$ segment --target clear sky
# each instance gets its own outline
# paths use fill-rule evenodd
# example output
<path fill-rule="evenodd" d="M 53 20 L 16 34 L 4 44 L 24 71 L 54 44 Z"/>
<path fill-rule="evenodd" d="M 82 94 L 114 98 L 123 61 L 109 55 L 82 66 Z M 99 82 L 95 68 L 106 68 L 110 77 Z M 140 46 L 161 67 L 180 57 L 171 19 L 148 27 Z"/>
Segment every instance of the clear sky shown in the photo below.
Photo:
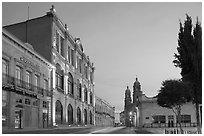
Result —
<path fill-rule="evenodd" d="M 135 2 L 121 3 L 117 2 L 111 3 L 89 3 L 80 3 L 82 2 L 74 3 L 67 2 L 61 3 L 24 3 L 2 3 L 2 25 L 7 25 L 27 20 L 28 14 L 28 5 L 29 7 L 29 18 L 33 18 L 43 16 L 50 9 L 52 4 L 54 4 L 57 14 L 63 22 L 67 24 L 71 34 L 75 37 L 80 37 L 85 51 L 86 55 L 90 56 L 90 60 L 94 63 L 96 68 L 95 73 L 95 92 L 97 96 L 107 101 L 113 106 L 115 106 L 117 111 L 122 111 L 124 107 L 124 95 L 127 85 L 128 85 L 132 92 L 134 82 L 137 74 L 137 76 L 141 84 L 142 91 L 149 97 L 155 96 L 160 88 L 161 82 L 167 79 L 180 78 L 180 69 L 175 67 L 172 62 L 174 58 L 173 56 L 176 51 L 179 28 L 179 19 L 184 22 L 186 12 L 193 18 L 193 24 L 195 24 L 197 15 L 200 22 L 202 19 L 202 3 L 177 3 L 179 2 L 171 3 L 141 3 Z"/>

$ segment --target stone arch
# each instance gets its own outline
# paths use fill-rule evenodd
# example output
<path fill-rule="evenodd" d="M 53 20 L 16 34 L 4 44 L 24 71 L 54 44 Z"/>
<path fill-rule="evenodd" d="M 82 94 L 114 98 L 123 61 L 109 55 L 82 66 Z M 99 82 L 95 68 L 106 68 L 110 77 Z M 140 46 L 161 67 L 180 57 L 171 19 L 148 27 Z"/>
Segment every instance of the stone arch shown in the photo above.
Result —
<path fill-rule="evenodd" d="M 73 124 L 73 108 L 70 103 L 68 106 L 68 124 Z"/>
<path fill-rule="evenodd" d="M 86 118 L 88 118 L 87 114 L 87 110 L 85 108 L 84 110 L 84 123 L 87 124 L 88 124 L 88 119 Z"/>
<path fill-rule="evenodd" d="M 77 124 L 81 124 L 81 111 L 79 107 L 77 109 Z"/>
<path fill-rule="evenodd" d="M 90 124 L 93 124 L 92 114 L 91 110 L 89 116 L 90 114 L 90 119 L 89 117 L 90 121 Z"/>
<path fill-rule="evenodd" d="M 63 122 L 63 107 L 60 101 L 58 99 L 55 103 L 55 120 L 57 124 L 62 124 Z"/>

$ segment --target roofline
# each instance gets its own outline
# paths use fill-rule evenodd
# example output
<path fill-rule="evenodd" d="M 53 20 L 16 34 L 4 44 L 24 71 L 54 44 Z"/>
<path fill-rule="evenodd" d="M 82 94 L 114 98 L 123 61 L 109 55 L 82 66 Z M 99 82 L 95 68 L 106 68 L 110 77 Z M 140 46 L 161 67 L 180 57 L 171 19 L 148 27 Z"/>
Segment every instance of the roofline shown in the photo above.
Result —
<path fill-rule="evenodd" d="M 27 22 L 25 21 L 30 21 L 42 18 L 47 16 L 49 15 L 45 15 L 43 16 L 42 16 L 30 19 L 20 22 L 7 25 L 4 25 L 3 28 L 6 27 L 7 27 L 20 24 L 25 23 Z"/>
<path fill-rule="evenodd" d="M 45 64 L 52 66 L 52 64 L 46 59 L 34 50 L 32 50 L 26 46 L 26 44 L 20 40 L 15 36 L 9 32 L 4 28 L 2 28 L 2 34 L 4 34 L 10 38 L 12 40 L 21 46 L 35 55 L 38 60 L 43 61 L 45 62 L 43 63 L 47 63 Z"/>

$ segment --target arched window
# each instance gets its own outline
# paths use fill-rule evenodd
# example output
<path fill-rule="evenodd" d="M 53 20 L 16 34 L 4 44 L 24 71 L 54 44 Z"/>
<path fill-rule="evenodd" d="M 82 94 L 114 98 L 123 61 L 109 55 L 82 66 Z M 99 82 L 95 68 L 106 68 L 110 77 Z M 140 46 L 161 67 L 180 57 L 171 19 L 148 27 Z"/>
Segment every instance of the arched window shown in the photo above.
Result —
<path fill-rule="evenodd" d="M 68 93 L 72 95 L 74 95 L 74 89 L 73 84 L 74 86 L 73 78 L 70 72 L 68 75 Z"/>
<path fill-rule="evenodd" d="M 57 124 L 62 124 L 63 118 L 63 108 L 61 103 L 58 99 L 55 104 L 55 120 Z"/>
<path fill-rule="evenodd" d="M 77 124 L 81 124 L 81 111 L 79 107 L 77 109 Z"/>
<path fill-rule="evenodd" d="M 78 79 L 77 81 L 77 98 L 81 99 L 82 95 L 81 92 L 82 94 L 82 89 L 81 84 Z"/>
<path fill-rule="evenodd" d="M 88 110 L 84 109 L 84 123 L 87 124 L 88 124 L 87 121 L 88 123 L 87 116 L 87 111 Z"/>
<path fill-rule="evenodd" d="M 90 104 L 93 104 L 93 96 L 91 91 L 90 94 Z"/>
<path fill-rule="evenodd" d="M 88 100 L 88 94 L 86 86 L 84 86 L 84 101 L 87 102 Z"/>
<path fill-rule="evenodd" d="M 92 122 L 92 112 L 90 110 L 90 124 L 94 124 Z"/>
<path fill-rule="evenodd" d="M 73 124 L 73 109 L 70 103 L 68 106 L 68 124 Z"/>
<path fill-rule="evenodd" d="M 57 63 L 56 66 L 56 86 L 58 89 L 62 89 L 59 91 L 63 91 L 63 90 L 64 86 L 63 88 L 64 84 L 63 82 L 64 76 L 63 70 L 62 70 L 60 65 Z"/>

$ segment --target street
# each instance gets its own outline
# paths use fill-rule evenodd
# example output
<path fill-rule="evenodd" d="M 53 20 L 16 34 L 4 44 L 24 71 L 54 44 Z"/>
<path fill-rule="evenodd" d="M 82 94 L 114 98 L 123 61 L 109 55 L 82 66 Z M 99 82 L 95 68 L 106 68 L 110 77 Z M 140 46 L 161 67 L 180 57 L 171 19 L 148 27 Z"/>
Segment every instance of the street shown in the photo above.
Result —
<path fill-rule="evenodd" d="M 148 132 L 136 129 L 137 128 L 131 128 L 123 126 L 119 127 L 89 127 L 71 128 L 67 128 L 60 129 L 62 128 L 48 129 L 35 130 L 23 131 L 17 131 L 7 132 L 3 132 L 3 134 L 148 134 L 151 132 Z"/>

